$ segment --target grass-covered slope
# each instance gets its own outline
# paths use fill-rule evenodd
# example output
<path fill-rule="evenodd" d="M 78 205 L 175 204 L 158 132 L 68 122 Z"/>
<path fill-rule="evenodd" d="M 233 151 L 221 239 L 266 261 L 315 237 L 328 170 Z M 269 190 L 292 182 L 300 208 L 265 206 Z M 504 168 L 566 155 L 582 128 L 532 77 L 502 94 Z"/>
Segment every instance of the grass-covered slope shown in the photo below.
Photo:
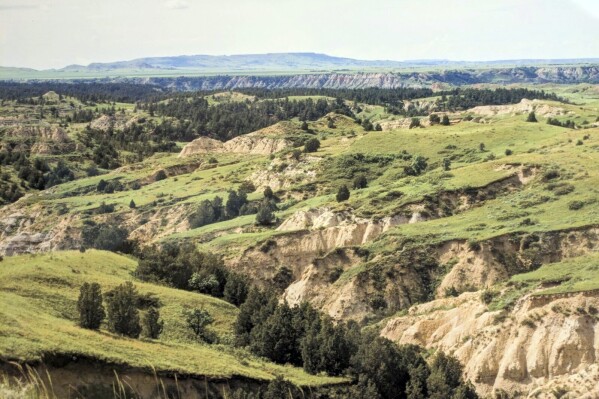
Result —
<path fill-rule="evenodd" d="M 282 375 L 297 384 L 313 386 L 338 382 L 339 379 L 309 375 L 297 368 L 275 365 L 254 357 L 245 352 L 226 345 L 208 345 L 195 342 L 186 327 L 181 312 L 186 307 L 201 307 L 207 310 L 215 320 L 212 329 L 224 343 L 232 338 L 232 325 L 238 311 L 234 306 L 213 297 L 135 281 L 140 294 L 156 294 L 163 306 L 159 309 L 165 322 L 163 335 L 157 340 L 131 339 L 109 333 L 104 327 L 98 332 L 77 327 L 76 303 L 80 285 L 84 282 L 99 282 L 105 291 L 132 279 L 131 274 L 137 262 L 129 258 L 108 252 L 91 250 L 84 253 L 72 251 L 58 252 L 45 255 L 25 255 L 5 258 L 0 264 L 0 354 L 3 359 L 29 362 L 42 360 L 45 355 L 72 354 L 98 360 L 99 362 L 146 369 L 154 368 L 159 372 L 168 372 L 217 378 L 228 378 L 238 376 L 267 381 L 277 375 Z"/>

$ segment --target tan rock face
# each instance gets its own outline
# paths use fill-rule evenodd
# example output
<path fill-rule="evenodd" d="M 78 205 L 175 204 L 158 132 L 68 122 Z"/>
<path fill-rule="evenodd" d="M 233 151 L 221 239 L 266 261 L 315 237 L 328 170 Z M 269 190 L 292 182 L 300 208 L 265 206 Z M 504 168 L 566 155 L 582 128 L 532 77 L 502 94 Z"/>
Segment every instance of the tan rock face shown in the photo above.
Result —
<path fill-rule="evenodd" d="M 20 139 L 28 139 L 34 142 L 30 148 L 22 148 L 23 151 L 29 151 L 33 154 L 61 154 L 75 150 L 75 143 L 69 138 L 67 134 L 62 128 L 46 126 L 19 126 L 6 132 L 8 136 Z"/>
<path fill-rule="evenodd" d="M 466 293 L 457 298 L 446 298 L 410 308 L 408 315 L 390 320 L 380 334 L 401 344 L 413 343 L 455 354 L 465 366 L 465 376 L 474 383 L 481 394 L 488 395 L 495 391 L 520 392 L 522 397 L 551 397 L 550 392 L 557 386 L 566 387 L 570 392 L 568 398 L 577 398 L 596 389 L 599 382 L 599 371 L 597 364 L 599 353 L 599 319 L 588 310 L 599 307 L 599 299 L 595 294 L 585 293 L 569 298 L 558 298 L 542 306 L 537 306 L 527 297 L 522 299 L 508 317 L 501 317 L 503 311 L 490 312 L 479 299 L 480 293 Z"/>
<path fill-rule="evenodd" d="M 285 124 L 280 123 L 252 133 L 239 136 L 224 143 L 207 137 L 201 137 L 186 145 L 180 153 L 179 157 L 187 157 L 199 154 L 216 153 L 236 153 L 245 154 L 268 155 L 276 153 L 292 146 L 292 142 L 282 137 L 285 133 L 289 132 L 291 128 Z"/>
<path fill-rule="evenodd" d="M 553 117 L 561 115 L 568 115 L 568 113 L 565 109 L 547 104 L 539 100 L 533 100 L 523 99 L 519 104 L 511 105 L 485 106 L 478 106 L 469 110 L 469 112 L 482 116 L 513 115 L 529 113 L 534 111 L 538 115 L 546 117 L 548 116 Z"/>

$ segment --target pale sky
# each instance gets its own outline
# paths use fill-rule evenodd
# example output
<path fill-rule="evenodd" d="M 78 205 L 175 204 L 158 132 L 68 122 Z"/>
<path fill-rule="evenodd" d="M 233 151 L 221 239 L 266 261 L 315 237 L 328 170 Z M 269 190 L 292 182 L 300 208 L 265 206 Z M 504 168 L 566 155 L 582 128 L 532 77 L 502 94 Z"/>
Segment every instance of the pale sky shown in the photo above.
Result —
<path fill-rule="evenodd" d="M 0 0 L 0 65 L 39 68 L 57 68 L 72 64 L 126 60 L 149 56 L 208 54 L 214 55 L 277 52 L 316 52 L 361 59 L 409 60 L 414 59 L 489 60 L 543 58 L 599 58 L 599 0 L 164 0 Z"/>

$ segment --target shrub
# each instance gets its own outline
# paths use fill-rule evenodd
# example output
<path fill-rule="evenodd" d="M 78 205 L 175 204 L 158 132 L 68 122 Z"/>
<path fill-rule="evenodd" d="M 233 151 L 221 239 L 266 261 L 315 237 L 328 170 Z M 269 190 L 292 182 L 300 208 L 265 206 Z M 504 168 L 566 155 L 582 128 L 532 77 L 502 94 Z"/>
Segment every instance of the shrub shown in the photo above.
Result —
<path fill-rule="evenodd" d="M 136 205 L 133 199 L 132 199 L 129 204 L 130 209 L 136 209 Z"/>
<path fill-rule="evenodd" d="M 415 128 L 417 127 L 421 127 L 420 119 L 418 118 L 412 118 L 410 122 L 409 129 Z"/>
<path fill-rule="evenodd" d="M 512 155 L 513 153 L 514 152 L 510 149 L 506 149 L 505 151 L 505 155 L 508 156 Z"/>
<path fill-rule="evenodd" d="M 576 200 L 577 201 L 572 201 L 568 204 L 568 208 L 571 210 L 579 210 L 585 206 L 584 202 Z"/>
<path fill-rule="evenodd" d="M 256 215 L 256 222 L 258 225 L 265 226 L 271 225 L 274 221 L 275 217 L 271 203 L 261 204 Z"/>
<path fill-rule="evenodd" d="M 450 124 L 450 123 L 449 119 L 447 115 L 443 115 L 441 122 L 441 125 L 445 126 L 449 126 Z"/>
<path fill-rule="evenodd" d="M 320 142 L 319 140 L 315 138 L 310 138 L 304 145 L 304 152 L 307 153 L 312 153 L 317 151 L 320 147 Z"/>
<path fill-rule="evenodd" d="M 158 171 L 155 177 L 155 181 L 159 181 L 163 180 L 167 178 L 167 176 L 164 170 L 159 170 L 161 171 Z"/>
<path fill-rule="evenodd" d="M 98 330 L 105 316 L 105 311 L 102 302 L 101 286 L 97 283 L 92 283 L 90 284 L 86 282 L 80 287 L 80 293 L 77 304 L 77 309 L 79 313 L 79 327 L 95 330 Z"/>
<path fill-rule="evenodd" d="M 484 290 L 481 294 L 480 298 L 483 303 L 488 305 L 489 304 L 491 303 L 494 297 L 494 292 L 493 292 L 489 290 Z"/>
<path fill-rule="evenodd" d="M 444 158 L 442 161 L 443 170 L 448 171 L 450 170 L 451 166 L 451 160 L 448 158 Z"/>
<path fill-rule="evenodd" d="M 150 307 L 144 315 L 142 319 L 142 328 L 144 336 L 153 339 L 157 339 L 162 332 L 164 323 L 160 318 L 159 311 L 154 307 Z"/>
<path fill-rule="evenodd" d="M 336 195 L 336 201 L 338 202 L 342 202 L 347 200 L 350 198 L 350 194 L 349 190 L 346 185 L 342 185 L 338 190 L 337 194 Z"/>
<path fill-rule="evenodd" d="M 272 281 L 275 288 L 281 291 L 285 290 L 293 280 L 293 275 L 292 271 L 288 268 L 284 266 L 281 266 L 273 277 Z"/>
<path fill-rule="evenodd" d="M 108 327 L 110 331 L 120 334 L 135 338 L 139 337 L 142 328 L 140 324 L 139 312 L 136 306 L 138 294 L 136 289 L 132 283 L 128 281 L 107 293 L 107 301 Z"/>
<path fill-rule="evenodd" d="M 363 175 L 359 175 L 354 179 L 353 184 L 354 189 L 362 189 L 367 187 L 368 183 L 366 177 Z"/>

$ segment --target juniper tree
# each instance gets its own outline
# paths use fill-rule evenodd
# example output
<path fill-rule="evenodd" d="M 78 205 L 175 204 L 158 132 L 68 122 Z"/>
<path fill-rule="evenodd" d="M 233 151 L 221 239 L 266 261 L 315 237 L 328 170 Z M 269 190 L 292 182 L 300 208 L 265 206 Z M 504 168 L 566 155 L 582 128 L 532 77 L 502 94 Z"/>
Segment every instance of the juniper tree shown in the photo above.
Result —
<path fill-rule="evenodd" d="M 350 193 L 348 188 L 346 185 L 342 185 L 339 189 L 336 195 L 336 198 L 337 202 L 342 202 L 348 200 L 350 197 Z"/>
<path fill-rule="evenodd" d="M 160 318 L 160 313 L 156 308 L 152 306 L 148 310 L 144 315 L 142 319 L 142 328 L 144 335 L 149 338 L 155 339 L 159 337 L 162 332 L 164 323 Z"/>
<path fill-rule="evenodd" d="M 135 338 L 139 337 L 141 330 L 139 312 L 136 306 L 138 297 L 137 290 L 131 282 L 127 281 L 114 289 L 107 294 L 107 302 L 108 326 L 110 331 L 120 334 Z"/>
<path fill-rule="evenodd" d="M 96 330 L 99 328 L 105 316 L 105 311 L 102 302 L 101 286 L 97 283 L 92 283 L 90 284 L 86 282 L 80 287 L 80 293 L 77 304 L 77 309 L 79 313 L 79 325 L 84 328 Z"/>

